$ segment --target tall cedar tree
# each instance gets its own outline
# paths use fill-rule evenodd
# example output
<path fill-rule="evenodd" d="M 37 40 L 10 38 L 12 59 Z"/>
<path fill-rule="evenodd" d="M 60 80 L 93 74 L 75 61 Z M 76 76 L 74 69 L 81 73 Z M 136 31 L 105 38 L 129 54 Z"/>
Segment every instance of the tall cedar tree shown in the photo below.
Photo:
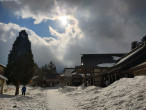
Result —
<path fill-rule="evenodd" d="M 9 55 L 8 56 L 8 64 L 6 66 L 5 71 L 5 75 L 6 75 L 8 79 L 8 83 L 11 83 L 15 85 L 16 87 L 15 95 L 18 95 L 19 93 L 19 86 L 20 84 L 24 85 L 28 84 L 30 80 L 33 76 L 34 70 L 34 64 L 33 55 L 31 49 L 31 43 L 28 38 L 28 35 L 25 30 L 21 30 L 23 31 L 19 32 L 19 35 L 15 41 Z"/>

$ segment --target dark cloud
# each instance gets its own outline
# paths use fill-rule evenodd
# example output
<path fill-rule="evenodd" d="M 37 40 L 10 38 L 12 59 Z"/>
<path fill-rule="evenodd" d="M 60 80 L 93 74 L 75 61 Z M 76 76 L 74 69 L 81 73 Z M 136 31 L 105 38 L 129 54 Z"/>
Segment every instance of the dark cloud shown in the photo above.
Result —
<path fill-rule="evenodd" d="M 48 58 L 48 62 L 51 59 L 56 59 L 55 61 L 59 67 L 79 65 L 80 63 L 80 54 L 91 53 L 117 53 L 126 52 L 130 50 L 130 43 L 135 40 L 139 40 L 146 34 L 145 30 L 146 26 L 145 27 L 146 21 L 146 6 L 145 8 L 146 0 L 42 0 L 44 1 L 38 0 L 23 0 L 16 2 L 4 2 L 3 6 L 12 10 L 15 14 L 20 16 L 23 18 L 27 18 L 32 17 L 37 21 L 34 23 L 39 23 L 46 19 L 52 19 L 60 14 L 64 14 L 73 16 L 74 20 L 71 19 L 69 22 L 75 21 L 75 23 L 69 32 L 62 33 L 56 32 L 56 30 L 50 27 L 51 34 L 57 37 L 57 40 L 50 38 L 44 38 L 44 41 L 48 43 L 42 44 L 37 46 L 40 54 L 34 49 L 35 57 L 39 63 L 43 64 L 43 63 L 47 61 L 43 58 Z"/>

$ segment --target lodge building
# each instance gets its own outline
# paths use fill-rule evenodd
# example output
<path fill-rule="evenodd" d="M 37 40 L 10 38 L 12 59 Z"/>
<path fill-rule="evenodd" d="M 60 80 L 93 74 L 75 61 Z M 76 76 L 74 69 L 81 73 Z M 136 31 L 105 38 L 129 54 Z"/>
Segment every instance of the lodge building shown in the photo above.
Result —
<path fill-rule="evenodd" d="M 100 76 L 101 74 L 102 86 L 104 86 L 105 81 L 108 79 L 110 83 L 112 83 L 117 80 L 124 77 L 129 78 L 131 78 L 138 75 L 146 75 L 146 41 L 142 41 L 144 42 L 141 42 L 138 46 L 133 49 L 128 53 L 123 56 L 113 67 L 108 68 L 99 74 Z"/>
<path fill-rule="evenodd" d="M 81 58 L 81 65 L 76 67 L 77 73 L 79 74 L 83 74 L 84 76 L 84 82 L 85 86 L 90 85 L 101 86 L 102 84 L 101 75 L 99 76 L 100 73 L 109 67 L 112 67 L 117 61 L 118 63 L 118 59 L 122 57 L 125 54 L 121 53 L 117 53 L 113 54 L 113 53 L 111 54 L 83 54 Z"/>

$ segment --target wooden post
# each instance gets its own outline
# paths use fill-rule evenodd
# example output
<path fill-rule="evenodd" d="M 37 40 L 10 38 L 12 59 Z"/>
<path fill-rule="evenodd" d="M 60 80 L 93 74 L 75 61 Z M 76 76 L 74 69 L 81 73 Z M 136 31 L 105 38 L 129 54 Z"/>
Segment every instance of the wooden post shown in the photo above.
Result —
<path fill-rule="evenodd" d="M 93 84 L 95 87 L 95 76 L 94 67 L 93 69 L 93 74 L 92 72 L 93 76 Z"/>
<path fill-rule="evenodd" d="M 101 74 L 101 87 L 103 87 L 104 86 L 103 81 L 103 76 Z"/>
<path fill-rule="evenodd" d="M 1 91 L 1 94 L 3 94 L 4 82 L 3 80 Z"/>
<path fill-rule="evenodd" d="M 19 84 L 16 85 L 15 95 L 19 95 Z"/>
<path fill-rule="evenodd" d="M 85 76 L 84 81 L 84 86 L 87 87 L 87 72 L 85 68 L 84 71 Z"/>

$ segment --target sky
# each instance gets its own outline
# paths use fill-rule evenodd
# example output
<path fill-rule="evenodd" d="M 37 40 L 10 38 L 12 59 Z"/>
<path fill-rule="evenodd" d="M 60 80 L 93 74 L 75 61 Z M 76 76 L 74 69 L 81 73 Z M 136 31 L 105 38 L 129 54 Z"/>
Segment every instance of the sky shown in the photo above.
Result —
<path fill-rule="evenodd" d="M 0 64 L 7 65 L 7 59 L 13 44 L 20 31 L 25 29 L 28 34 L 32 46 L 32 50 L 34 57 L 35 62 L 40 66 L 47 64 L 52 60 L 55 64 L 58 71 L 62 71 L 64 67 L 74 67 L 81 64 L 81 54 L 92 54 L 115 53 L 125 53 L 130 51 L 131 41 L 141 41 L 142 37 L 146 35 L 146 6 L 145 8 L 146 0 L 0 0 Z"/>

